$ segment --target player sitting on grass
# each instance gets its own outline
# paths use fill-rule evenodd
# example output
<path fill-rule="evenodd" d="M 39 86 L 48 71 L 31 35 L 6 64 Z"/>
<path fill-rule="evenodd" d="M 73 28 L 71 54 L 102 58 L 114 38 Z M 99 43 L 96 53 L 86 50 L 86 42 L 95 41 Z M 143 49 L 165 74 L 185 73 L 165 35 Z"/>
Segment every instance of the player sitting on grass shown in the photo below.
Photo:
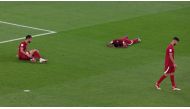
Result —
<path fill-rule="evenodd" d="M 131 45 L 141 42 L 141 39 L 140 38 L 136 38 L 131 40 L 127 37 L 129 36 L 127 36 L 117 39 L 111 41 L 107 46 L 110 47 L 122 48 L 126 48 Z"/>
<path fill-rule="evenodd" d="M 36 60 L 39 60 L 40 64 L 41 63 L 47 62 L 47 59 L 43 59 L 40 55 L 38 50 L 34 49 L 32 50 L 28 50 L 28 45 L 32 40 L 32 36 L 31 35 L 27 35 L 25 40 L 20 43 L 18 50 L 18 56 L 19 60 L 28 60 L 32 62 L 36 62 Z"/>

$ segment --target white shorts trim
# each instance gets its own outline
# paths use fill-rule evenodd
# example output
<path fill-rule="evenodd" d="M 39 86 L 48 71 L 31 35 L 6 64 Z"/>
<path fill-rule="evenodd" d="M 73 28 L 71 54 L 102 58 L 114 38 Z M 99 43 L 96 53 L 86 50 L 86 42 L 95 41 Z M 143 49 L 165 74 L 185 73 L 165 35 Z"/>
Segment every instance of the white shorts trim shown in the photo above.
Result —
<path fill-rule="evenodd" d="M 163 73 L 165 74 L 169 71 L 170 67 L 168 67 L 166 71 Z"/>
<path fill-rule="evenodd" d="M 131 44 L 127 44 L 129 45 L 132 45 L 133 44 L 133 40 L 131 40 Z"/>

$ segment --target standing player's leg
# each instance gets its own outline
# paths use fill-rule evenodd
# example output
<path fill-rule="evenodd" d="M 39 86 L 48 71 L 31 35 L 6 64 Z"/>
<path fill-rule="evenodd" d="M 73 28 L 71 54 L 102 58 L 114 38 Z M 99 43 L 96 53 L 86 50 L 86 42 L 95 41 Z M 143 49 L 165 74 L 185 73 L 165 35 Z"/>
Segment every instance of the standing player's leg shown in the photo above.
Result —
<path fill-rule="evenodd" d="M 161 90 L 160 86 L 161 82 L 168 76 L 165 74 L 164 75 L 163 74 L 157 82 L 156 81 L 155 87 L 159 90 Z"/>
<path fill-rule="evenodd" d="M 167 77 L 170 70 L 170 67 L 165 67 L 165 72 L 164 73 L 156 83 L 155 86 L 158 90 L 161 90 L 160 85 L 165 78 Z"/>
<path fill-rule="evenodd" d="M 175 79 L 173 72 L 171 75 L 170 73 L 170 78 L 172 86 L 172 89 L 176 88 Z"/>
<path fill-rule="evenodd" d="M 182 90 L 178 88 L 177 89 L 175 82 L 175 78 L 173 73 L 171 76 L 170 74 L 170 77 L 172 85 L 172 90 L 175 90 L 173 91 L 178 90 Z"/>
<path fill-rule="evenodd" d="M 170 72 L 173 72 L 170 74 L 170 78 L 172 86 L 172 90 L 182 90 L 178 88 L 177 87 L 175 81 L 175 75 L 174 77 L 175 68 L 173 67 L 172 66 Z"/>

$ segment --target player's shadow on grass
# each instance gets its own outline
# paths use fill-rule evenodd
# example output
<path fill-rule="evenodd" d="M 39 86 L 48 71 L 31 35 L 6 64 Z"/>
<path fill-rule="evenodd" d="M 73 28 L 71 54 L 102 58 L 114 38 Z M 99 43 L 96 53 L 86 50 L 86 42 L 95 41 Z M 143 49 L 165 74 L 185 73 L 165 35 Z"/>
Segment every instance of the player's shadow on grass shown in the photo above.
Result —
<path fill-rule="evenodd" d="M 1 56 L 0 62 L 4 64 L 8 63 L 12 63 L 23 64 L 41 64 L 37 62 L 35 63 L 34 63 L 30 61 L 19 60 L 15 55 L 15 57 L 13 56 L 11 57 L 7 56 L 3 55 L 5 56 Z"/>

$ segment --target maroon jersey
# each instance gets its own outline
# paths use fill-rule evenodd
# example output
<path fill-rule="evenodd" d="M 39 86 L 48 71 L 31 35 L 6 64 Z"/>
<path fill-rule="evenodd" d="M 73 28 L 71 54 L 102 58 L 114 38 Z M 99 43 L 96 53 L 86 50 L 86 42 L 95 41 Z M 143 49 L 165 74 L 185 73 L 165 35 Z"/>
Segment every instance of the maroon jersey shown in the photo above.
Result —
<path fill-rule="evenodd" d="M 127 43 L 131 40 L 128 39 L 128 37 L 124 37 L 122 38 L 113 40 L 112 43 L 112 45 L 113 43 L 115 47 L 123 47 L 124 46 L 123 44 L 126 43 L 127 45 L 125 45 L 126 46 L 129 44 Z"/>
<path fill-rule="evenodd" d="M 27 56 L 21 52 L 21 48 L 23 48 L 24 51 L 27 52 L 26 49 L 27 51 L 27 46 L 28 44 L 24 41 L 22 42 L 21 42 L 18 49 L 18 53 L 19 59 L 28 59 L 28 56 Z"/>
<path fill-rule="evenodd" d="M 173 60 L 174 58 L 174 46 L 171 44 L 169 44 L 166 50 L 165 61 L 165 68 L 168 67 L 174 67 L 174 65 L 170 58 L 170 53 L 172 53 Z"/>
<path fill-rule="evenodd" d="M 128 39 L 127 35 L 126 37 L 121 38 L 120 40 L 124 42 L 128 45 L 132 45 L 133 43 L 133 41 Z"/>

